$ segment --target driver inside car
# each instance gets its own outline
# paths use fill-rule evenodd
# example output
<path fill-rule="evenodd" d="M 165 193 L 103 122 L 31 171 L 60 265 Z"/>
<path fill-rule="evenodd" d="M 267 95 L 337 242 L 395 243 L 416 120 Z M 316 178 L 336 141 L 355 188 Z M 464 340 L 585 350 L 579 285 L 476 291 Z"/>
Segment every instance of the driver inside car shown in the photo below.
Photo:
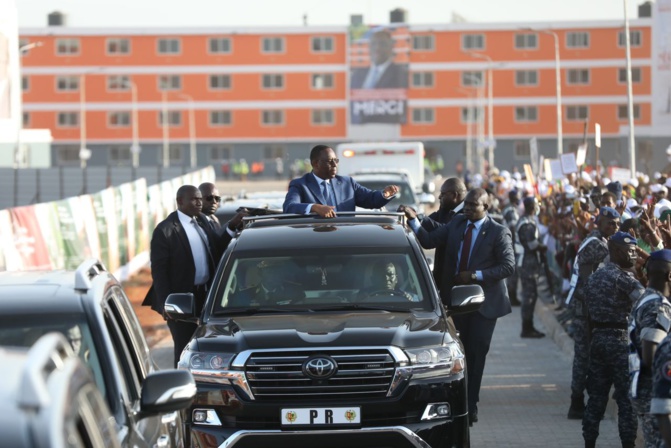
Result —
<path fill-rule="evenodd" d="M 228 306 L 248 306 L 285 305 L 302 301 L 305 297 L 305 293 L 299 285 L 286 279 L 286 272 L 281 261 L 272 259 L 260 261 L 257 265 L 259 270 L 260 280 L 258 285 L 240 291 Z"/>
<path fill-rule="evenodd" d="M 371 286 L 363 289 L 359 292 L 359 300 L 365 300 L 374 297 L 402 297 L 409 301 L 419 301 L 407 292 L 397 288 L 398 282 L 398 271 L 396 265 L 390 261 L 377 262 L 373 267 L 372 272 Z"/>

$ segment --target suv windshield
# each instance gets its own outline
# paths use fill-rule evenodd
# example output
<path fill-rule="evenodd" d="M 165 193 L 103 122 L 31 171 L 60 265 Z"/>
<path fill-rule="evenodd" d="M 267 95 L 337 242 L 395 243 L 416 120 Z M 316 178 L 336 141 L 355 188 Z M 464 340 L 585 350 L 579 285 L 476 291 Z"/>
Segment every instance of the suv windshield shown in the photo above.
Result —
<path fill-rule="evenodd" d="M 425 281 L 419 278 L 419 270 L 409 254 L 397 253 L 354 253 L 347 255 L 324 255 L 324 249 L 272 256 L 268 254 L 234 258 L 223 277 L 227 282 L 220 286 L 213 310 L 215 314 L 242 308 L 275 311 L 306 309 L 323 309 L 376 308 L 394 310 L 433 309 L 430 296 L 424 288 Z"/>

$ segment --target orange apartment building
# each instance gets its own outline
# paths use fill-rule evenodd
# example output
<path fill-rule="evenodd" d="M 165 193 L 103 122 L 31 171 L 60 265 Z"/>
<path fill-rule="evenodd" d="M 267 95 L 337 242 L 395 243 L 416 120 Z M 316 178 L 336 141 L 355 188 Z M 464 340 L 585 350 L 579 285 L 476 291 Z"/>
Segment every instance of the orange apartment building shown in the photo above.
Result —
<path fill-rule="evenodd" d="M 171 166 L 190 165 L 190 145 L 194 143 L 197 166 L 219 165 L 226 160 L 264 161 L 271 176 L 274 159 L 306 158 L 313 144 L 351 141 L 348 77 L 351 57 L 348 27 L 224 28 L 87 29 L 54 26 L 20 30 L 21 44 L 43 43 L 22 56 L 23 119 L 25 128 L 50 128 L 53 135 L 52 166 L 79 165 L 79 147 L 91 148 L 90 165 L 131 165 L 131 147 L 137 140 L 140 166 L 163 165 L 166 152 Z M 558 38 L 561 67 L 561 98 L 563 118 L 563 152 L 574 151 L 584 138 L 586 120 L 588 137 L 593 135 L 594 123 L 600 123 L 602 131 L 601 161 L 628 166 L 627 94 L 623 22 L 608 21 L 587 22 L 503 24 L 453 23 L 434 25 L 405 24 L 406 34 L 394 38 L 407 39 L 409 76 L 407 94 L 407 120 L 397 128 L 391 139 L 424 141 L 429 155 L 442 155 L 447 175 L 458 161 L 465 161 L 468 134 L 487 138 L 487 69 L 492 69 L 493 136 L 496 142 L 494 165 L 506 170 L 529 162 L 529 139 L 536 136 L 542 156 L 557 157 L 557 133 L 554 35 Z M 665 148 L 671 144 L 671 126 L 657 125 L 655 115 L 664 105 L 666 91 L 653 92 L 657 60 L 653 43 L 654 17 L 630 20 L 633 91 L 639 171 L 649 171 L 666 162 Z M 388 140 L 391 136 L 372 130 L 366 140 Z M 162 126 L 164 112 L 168 115 L 169 126 Z M 662 99 L 657 108 L 655 95 Z M 480 117 L 483 125 L 473 124 Z"/>

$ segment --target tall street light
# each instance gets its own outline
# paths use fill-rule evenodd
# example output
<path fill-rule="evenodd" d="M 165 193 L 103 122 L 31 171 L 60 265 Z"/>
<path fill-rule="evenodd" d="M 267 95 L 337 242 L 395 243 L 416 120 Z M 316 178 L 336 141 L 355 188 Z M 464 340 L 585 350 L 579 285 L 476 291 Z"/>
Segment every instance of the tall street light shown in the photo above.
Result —
<path fill-rule="evenodd" d="M 17 131 L 16 147 L 14 155 L 14 168 L 20 168 L 25 166 L 25 155 L 23 154 L 21 136 L 23 125 L 23 117 L 22 110 L 19 110 L 19 113 Z M 43 42 L 37 41 L 19 47 L 18 54 L 18 58 L 19 78 L 22 86 L 22 74 L 21 76 L 22 68 L 21 59 L 23 54 L 31 49 L 43 46 Z"/>
<path fill-rule="evenodd" d="M 180 94 L 179 97 L 182 98 L 187 99 L 189 103 L 189 129 L 190 151 L 190 167 L 194 169 L 197 165 L 196 143 L 195 124 L 195 111 L 193 97 L 187 94 Z"/>
<path fill-rule="evenodd" d="M 634 124 L 634 115 L 633 94 L 632 81 L 631 58 L 630 32 L 628 14 L 628 0 L 623 0 L 624 7 L 625 27 L 626 59 L 627 85 L 628 109 L 629 135 L 629 149 L 631 178 L 636 179 L 636 162 L 635 147 Z"/>
<path fill-rule="evenodd" d="M 555 61 L 556 103 L 557 134 L 557 156 L 559 157 L 563 152 L 563 140 L 562 117 L 561 86 L 561 74 L 560 61 L 559 38 L 556 32 L 549 30 L 536 30 L 532 28 L 523 28 L 524 30 L 538 32 L 553 36 L 554 41 Z"/>
<path fill-rule="evenodd" d="M 475 107 L 474 102 L 474 91 L 465 89 L 459 88 L 458 87 L 457 91 L 465 94 L 468 96 L 469 100 L 467 112 L 467 124 L 466 157 L 466 170 L 473 170 L 472 163 L 472 122 L 473 108 Z"/>
<path fill-rule="evenodd" d="M 488 105 L 488 162 L 491 170 L 494 166 L 494 147 L 493 124 L 493 59 L 487 55 L 481 53 L 469 52 L 468 54 L 472 57 L 487 60 L 489 64 L 488 65 L 487 75 Z"/>
<path fill-rule="evenodd" d="M 139 144 L 139 132 L 138 109 L 138 98 L 137 85 L 129 79 L 124 81 L 123 85 L 130 87 L 131 92 L 132 110 L 132 145 L 130 149 L 132 157 L 132 166 L 135 170 L 139 165 L 139 155 L 141 151 L 141 148 Z"/>
<path fill-rule="evenodd" d="M 161 94 L 162 98 L 162 123 L 163 145 L 163 162 L 162 164 L 163 168 L 169 168 L 169 121 L 167 103 L 167 94 L 166 90 L 162 90 Z"/>
<path fill-rule="evenodd" d="M 80 117 L 79 121 L 80 131 L 80 152 L 79 150 L 80 165 L 82 169 L 82 194 L 87 194 L 87 163 L 91 156 L 91 150 L 87 148 L 86 122 L 86 83 L 85 85 L 86 78 L 86 74 L 81 74 L 80 77 L 79 89 L 80 93 Z"/>
<path fill-rule="evenodd" d="M 471 81 L 469 81 L 477 90 L 478 106 L 476 120 L 477 118 L 477 133 L 478 137 L 477 154 L 477 167 L 474 171 L 482 174 L 483 163 L 482 162 L 482 151 L 484 140 L 484 132 L 482 106 L 484 95 L 484 86 L 482 77 L 478 77 L 471 73 L 464 73 L 463 75 Z M 473 119 L 472 115 L 469 115 L 469 122 Z"/>

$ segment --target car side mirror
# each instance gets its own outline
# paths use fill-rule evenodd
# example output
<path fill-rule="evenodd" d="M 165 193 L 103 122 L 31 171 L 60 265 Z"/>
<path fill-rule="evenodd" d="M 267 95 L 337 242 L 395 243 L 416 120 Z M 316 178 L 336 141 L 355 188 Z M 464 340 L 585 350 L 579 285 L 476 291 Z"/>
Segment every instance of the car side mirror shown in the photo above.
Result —
<path fill-rule="evenodd" d="M 178 321 L 192 322 L 197 323 L 198 319 L 195 312 L 195 301 L 193 293 L 173 293 L 168 296 L 164 305 L 164 311 L 168 318 Z"/>
<path fill-rule="evenodd" d="M 189 407 L 192 403 L 196 395 L 197 390 L 194 378 L 190 372 L 186 370 L 165 370 L 149 374 L 145 379 L 142 386 L 140 412 L 143 417 L 153 415 L 180 411 Z"/>
<path fill-rule="evenodd" d="M 461 285 L 452 287 L 450 305 L 449 310 L 451 314 L 460 314 L 472 312 L 478 310 L 484 302 L 484 293 L 480 285 Z"/>

